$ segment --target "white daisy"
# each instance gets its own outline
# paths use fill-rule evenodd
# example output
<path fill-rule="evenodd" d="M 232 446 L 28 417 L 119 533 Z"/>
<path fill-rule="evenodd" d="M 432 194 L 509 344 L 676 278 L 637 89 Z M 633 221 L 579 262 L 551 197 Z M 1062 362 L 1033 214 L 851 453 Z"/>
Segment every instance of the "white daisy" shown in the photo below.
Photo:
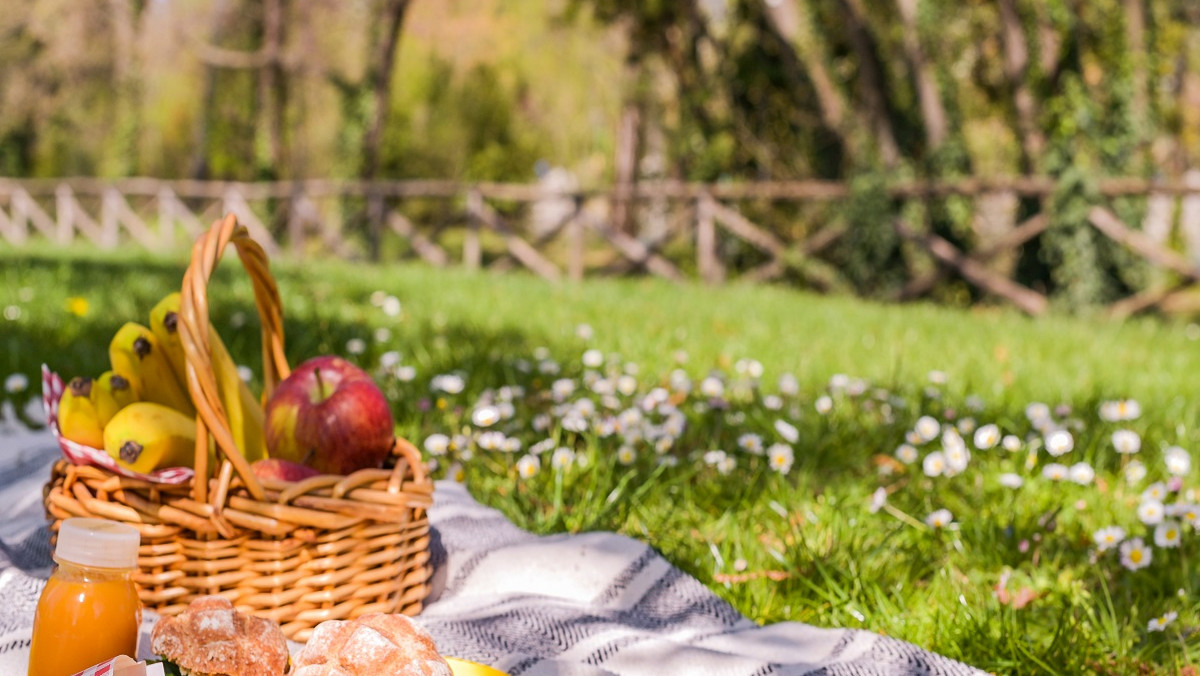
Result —
<path fill-rule="evenodd" d="M 885 488 L 880 486 L 873 492 L 868 506 L 869 512 L 873 514 L 878 512 L 887 503 L 887 492 Z"/>
<path fill-rule="evenodd" d="M 1121 429 L 1113 432 L 1111 437 L 1112 443 L 1117 453 L 1122 454 L 1134 454 L 1139 452 L 1141 447 L 1141 441 L 1140 437 L 1136 432 L 1126 429 Z"/>
<path fill-rule="evenodd" d="M 1110 526 L 1097 530 L 1093 535 L 1093 540 L 1096 545 L 1098 550 L 1102 552 L 1110 550 L 1120 544 L 1126 538 L 1126 531 L 1118 526 Z"/>
<path fill-rule="evenodd" d="M 572 449 L 565 447 L 559 447 L 554 452 L 551 459 L 551 464 L 554 469 L 562 471 L 569 468 L 576 461 L 576 454 Z"/>
<path fill-rule="evenodd" d="M 1131 571 L 1135 571 L 1147 567 L 1151 563 L 1153 556 L 1152 550 L 1146 546 L 1141 538 L 1134 538 L 1122 542 L 1119 548 L 1121 565 Z"/>
<path fill-rule="evenodd" d="M 1060 481 L 1066 479 L 1069 474 L 1069 470 L 1067 466 L 1059 463 L 1049 463 L 1043 467 L 1042 473 L 1043 477 L 1052 481 Z"/>
<path fill-rule="evenodd" d="M 724 385 L 721 380 L 713 376 L 709 376 L 702 381 L 700 387 L 701 394 L 707 398 L 714 399 L 723 397 L 724 393 Z"/>
<path fill-rule="evenodd" d="M 794 460 L 794 451 L 790 445 L 779 443 L 771 445 L 767 450 L 770 468 L 785 475 L 789 472 Z"/>
<path fill-rule="evenodd" d="M 538 456 L 528 454 L 521 457 L 518 461 L 516 467 L 520 477 L 526 479 L 533 477 L 540 471 L 541 463 Z"/>
<path fill-rule="evenodd" d="M 761 436 L 753 433 L 746 433 L 739 436 L 737 443 L 742 450 L 756 455 L 763 455 L 764 447 Z"/>
<path fill-rule="evenodd" d="M 1087 485 L 1091 484 L 1095 477 L 1095 470 L 1091 465 L 1085 462 L 1080 462 L 1073 465 L 1069 468 L 1068 478 L 1073 482 L 1082 485 Z"/>
<path fill-rule="evenodd" d="M 1046 449 L 1051 456 L 1058 457 L 1072 450 L 1074 445 L 1074 441 L 1072 435 L 1066 430 L 1059 429 L 1053 431 L 1046 435 L 1044 440 Z"/>
<path fill-rule="evenodd" d="M 482 405 L 476 407 L 472 413 L 472 421 L 475 426 L 480 427 L 489 427 L 499 421 L 501 417 L 498 407 L 490 405 Z"/>
<path fill-rule="evenodd" d="M 944 454 L 938 450 L 927 455 L 923 461 L 923 471 L 926 476 L 933 477 L 941 476 L 946 471 L 946 460 Z"/>
<path fill-rule="evenodd" d="M 916 434 L 919 441 L 918 443 L 926 443 L 937 437 L 941 430 L 941 425 L 936 419 L 930 416 L 921 416 L 917 421 L 913 430 Z"/>
<path fill-rule="evenodd" d="M 1023 478 L 1019 475 L 1014 473 L 1003 473 L 998 476 L 998 480 L 1001 486 L 1012 489 L 1020 488 L 1024 482 Z"/>
<path fill-rule="evenodd" d="M 906 464 L 910 464 L 916 460 L 919 454 L 917 449 L 912 445 L 908 443 L 903 443 L 895 450 L 895 456 L 902 462 Z"/>
<path fill-rule="evenodd" d="M 1169 473 L 1173 476 L 1183 476 L 1189 473 L 1191 466 L 1190 454 L 1184 449 L 1178 446 L 1169 446 L 1164 452 L 1164 462 Z"/>
<path fill-rule="evenodd" d="M 996 446 L 1000 441 L 1000 431 L 998 426 L 994 424 L 986 424 L 975 430 L 973 442 L 976 448 L 980 450 L 987 450 Z"/>
<path fill-rule="evenodd" d="M 636 460 L 636 453 L 633 447 L 627 444 L 623 444 L 618 448 L 617 455 L 618 462 L 622 465 L 627 466 L 632 465 Z"/>
<path fill-rule="evenodd" d="M 1162 502 L 1153 499 L 1141 501 L 1137 509 L 1137 515 L 1139 520 L 1146 525 L 1155 525 L 1161 523 L 1164 517 L 1164 507 Z"/>
<path fill-rule="evenodd" d="M 434 456 L 438 456 L 445 455 L 449 448 L 450 444 L 450 439 L 447 435 L 439 433 L 429 435 L 424 441 L 423 445 L 426 451 Z"/>
<path fill-rule="evenodd" d="M 832 410 L 833 404 L 833 400 L 827 395 L 823 395 L 815 401 L 814 406 L 815 410 L 822 415 L 828 414 Z"/>
<path fill-rule="evenodd" d="M 1127 483 L 1133 485 L 1141 482 L 1145 477 L 1147 473 L 1147 469 L 1140 461 L 1132 460 L 1125 467 L 1123 471 Z"/>
<path fill-rule="evenodd" d="M 12 394 L 17 394 L 26 390 L 29 385 L 29 379 L 24 373 L 13 373 L 6 377 L 4 383 L 4 388 L 7 393 Z"/>
<path fill-rule="evenodd" d="M 1141 493 L 1141 500 L 1150 500 L 1165 501 L 1167 494 L 1167 488 L 1165 482 L 1155 482 L 1150 485 Z"/>
<path fill-rule="evenodd" d="M 1171 520 L 1166 520 L 1156 526 L 1154 532 L 1154 544 L 1159 547 L 1166 548 L 1175 548 L 1179 546 L 1181 538 L 1181 530 L 1179 522 Z"/>
<path fill-rule="evenodd" d="M 953 521 L 953 514 L 945 508 L 936 510 L 928 515 L 924 522 L 933 529 L 941 529 L 950 525 Z"/>
<path fill-rule="evenodd" d="M 790 443 L 796 443 L 799 438 L 799 431 L 795 426 L 783 419 L 777 419 L 774 423 L 774 427 L 777 433 L 785 440 Z"/>
<path fill-rule="evenodd" d="M 1161 632 L 1177 618 L 1177 611 L 1169 611 L 1161 616 L 1155 618 L 1149 621 L 1147 627 L 1147 631 L 1152 632 Z"/>
<path fill-rule="evenodd" d="M 1021 439 L 1015 435 L 1005 435 L 1001 441 L 1001 445 L 1006 451 L 1013 452 L 1021 450 L 1022 444 Z"/>
<path fill-rule="evenodd" d="M 786 396 L 796 396 L 799 392 L 799 383 L 797 378 L 793 375 L 789 373 L 785 373 L 779 377 L 778 388 L 781 395 Z"/>

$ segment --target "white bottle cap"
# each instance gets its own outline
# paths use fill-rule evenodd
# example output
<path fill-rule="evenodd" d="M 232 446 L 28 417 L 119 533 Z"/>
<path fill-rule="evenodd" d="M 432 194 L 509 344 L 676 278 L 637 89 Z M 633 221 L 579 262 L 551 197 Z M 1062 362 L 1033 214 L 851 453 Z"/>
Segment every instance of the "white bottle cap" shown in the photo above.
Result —
<path fill-rule="evenodd" d="M 108 520 L 89 518 L 68 518 L 62 522 L 59 531 L 54 559 L 81 565 L 103 568 L 124 569 L 136 569 L 140 535 L 139 531 L 131 525 Z"/>

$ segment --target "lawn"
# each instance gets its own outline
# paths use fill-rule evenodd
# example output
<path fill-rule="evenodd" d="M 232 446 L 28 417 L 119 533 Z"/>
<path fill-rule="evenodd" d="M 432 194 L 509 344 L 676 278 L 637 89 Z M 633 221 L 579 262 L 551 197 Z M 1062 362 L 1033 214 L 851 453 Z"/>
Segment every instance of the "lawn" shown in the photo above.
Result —
<path fill-rule="evenodd" d="M 537 533 L 610 529 L 647 541 L 758 622 L 789 620 L 881 631 L 997 673 L 1175 673 L 1198 655 L 1191 635 L 1200 622 L 1192 561 L 1199 553 L 1191 451 L 1199 446 L 1200 327 L 1182 322 L 1051 317 L 1033 320 L 1002 310 L 955 311 L 924 305 L 886 306 L 767 287 L 677 285 L 654 280 L 596 280 L 555 286 L 524 275 L 493 275 L 415 266 L 274 261 L 285 310 L 287 349 L 293 364 L 320 353 L 340 353 L 371 369 L 395 403 L 400 432 L 425 448 L 439 475 L 461 476 L 477 496 Z M 33 246 L 0 251 L 0 373 L 17 404 L 34 394 L 15 373 L 34 383 L 43 362 L 64 375 L 97 375 L 107 368 L 107 340 L 125 320 L 143 321 L 158 298 L 179 286 L 186 258 Z M 215 323 L 238 361 L 258 373 L 257 325 L 249 283 L 231 260 L 210 284 Z"/>

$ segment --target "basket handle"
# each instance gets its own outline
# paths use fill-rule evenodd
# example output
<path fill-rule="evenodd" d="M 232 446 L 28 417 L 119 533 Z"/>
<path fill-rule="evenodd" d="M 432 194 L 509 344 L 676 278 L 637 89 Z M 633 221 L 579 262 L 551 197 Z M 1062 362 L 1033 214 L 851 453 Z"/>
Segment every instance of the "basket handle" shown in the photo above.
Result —
<path fill-rule="evenodd" d="M 269 270 L 266 253 L 233 214 L 228 214 L 209 228 L 194 244 L 189 266 L 183 277 L 179 317 L 180 337 L 185 356 L 188 390 L 196 406 L 198 427 L 193 495 L 198 502 L 206 502 L 209 474 L 207 440 L 211 436 L 219 450 L 231 463 L 253 497 L 265 501 L 265 492 L 241 451 L 237 447 L 220 397 L 213 364 L 209 337 L 210 321 L 207 285 L 227 245 L 232 243 L 252 282 L 262 333 L 263 402 L 269 399 L 278 383 L 290 373 L 283 347 L 282 305 L 277 285 Z"/>

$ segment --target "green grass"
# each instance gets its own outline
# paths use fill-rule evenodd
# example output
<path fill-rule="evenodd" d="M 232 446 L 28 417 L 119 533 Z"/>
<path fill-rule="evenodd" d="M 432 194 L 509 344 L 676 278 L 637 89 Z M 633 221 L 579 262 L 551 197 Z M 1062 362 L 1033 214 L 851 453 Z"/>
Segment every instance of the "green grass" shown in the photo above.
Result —
<path fill-rule="evenodd" d="M 1115 323 L 1058 316 L 1034 320 L 1003 310 L 953 311 L 925 305 L 883 306 L 768 287 L 675 285 L 653 280 L 599 280 L 556 286 L 522 275 L 498 276 L 404 265 L 274 262 L 284 301 L 287 349 L 293 364 L 320 353 L 348 354 L 348 341 L 362 339 L 366 350 L 352 358 L 374 370 L 391 350 L 417 374 L 409 381 L 378 370 L 379 380 L 395 403 L 400 432 L 420 443 L 432 434 L 465 435 L 438 464 L 440 474 L 457 462 L 474 494 L 536 533 L 610 529 L 645 540 L 758 622 L 797 620 L 823 626 L 859 627 L 901 638 L 997 673 L 1174 672 L 1198 656 L 1192 634 L 1200 618 L 1193 561 L 1200 552 L 1190 525 L 1178 549 L 1153 548 L 1154 564 L 1138 572 L 1123 569 L 1112 551 L 1097 556 L 1090 537 L 1096 529 L 1116 523 L 1150 543 L 1154 536 L 1134 516 L 1142 488 L 1164 475 L 1162 447 L 1197 448 L 1200 354 L 1195 327 L 1149 319 Z M 124 320 L 142 321 L 158 297 L 179 286 L 185 258 L 32 247 L 0 252 L 0 377 L 22 371 L 34 382 L 43 361 L 66 376 L 104 371 L 108 338 Z M 925 477 L 920 466 L 888 461 L 920 414 L 950 422 L 996 423 L 1007 433 L 1039 440 L 1024 412 L 1027 403 L 1070 404 L 1075 449 L 1057 460 L 1067 465 L 1085 461 L 1097 471 L 1094 484 L 1052 483 L 1040 475 L 1048 454 L 1010 451 L 974 449 L 968 469 L 954 477 Z M 666 387 L 687 423 L 661 452 L 640 441 L 631 466 L 617 461 L 622 435 L 571 431 L 564 403 L 591 399 L 603 415 L 604 401 L 586 386 L 598 378 L 614 384 L 622 373 L 633 375 L 637 396 L 615 395 L 614 415 L 634 406 L 654 387 Z M 258 371 L 258 346 L 251 290 L 240 269 L 231 261 L 210 284 L 214 321 L 237 359 Z M 511 397 L 515 415 L 491 427 L 523 442 L 523 451 L 510 453 L 480 449 L 470 414 L 480 401 L 504 400 L 503 385 L 525 388 Z M 785 475 L 772 470 L 765 457 L 738 449 L 742 434 L 758 434 L 766 445 L 780 441 L 779 418 L 796 426 L 795 463 Z M 1121 425 L 1139 432 L 1148 478 L 1127 486 L 1109 436 Z M 551 446 L 570 448 L 588 464 L 556 472 L 545 452 L 537 475 L 522 480 L 517 461 L 545 438 Z M 1127 396 L 1141 403 L 1142 417 L 1119 425 L 1097 419 L 1100 402 Z M 1023 609 L 999 602 L 995 590 L 1003 578 L 1012 594 L 1027 588 L 1037 596 Z M 466 379 L 463 393 L 431 392 L 432 377 L 456 372 Z M 726 394 L 714 402 L 698 395 L 701 380 L 712 372 L 722 377 Z M 943 506 L 953 512 L 956 528 L 937 530 L 924 526 L 925 515 Z M 371 301 L 374 291 L 397 296 L 404 312 L 390 317 Z M 868 381 L 861 395 L 829 387 L 835 373 Z M 778 411 L 768 406 L 785 372 L 798 378 L 798 394 L 780 394 Z M 714 448 L 737 460 L 725 475 L 702 458 Z M 1146 632 L 1147 621 L 1169 610 L 1179 614 L 1165 632 Z M 559 403 L 550 393 L 555 380 L 571 380 L 577 390 Z M 888 507 L 873 514 L 866 507 L 880 485 L 889 491 Z M 586 370 L 580 358 L 591 347 L 606 355 L 604 366 Z M 672 387 L 670 373 L 678 367 L 691 379 L 690 395 Z M 1018 492 L 998 484 L 1002 471 L 1025 477 Z M 762 378 L 746 376 L 744 359 L 761 363 Z M 813 404 L 829 394 L 832 409 L 822 415 Z M 645 416 L 660 426 L 671 417 L 663 411 Z M 936 440 L 919 448 L 923 457 L 940 446 Z M 945 373 L 945 384 L 930 382 L 933 370 Z M 550 427 L 533 429 L 542 414 Z"/>

